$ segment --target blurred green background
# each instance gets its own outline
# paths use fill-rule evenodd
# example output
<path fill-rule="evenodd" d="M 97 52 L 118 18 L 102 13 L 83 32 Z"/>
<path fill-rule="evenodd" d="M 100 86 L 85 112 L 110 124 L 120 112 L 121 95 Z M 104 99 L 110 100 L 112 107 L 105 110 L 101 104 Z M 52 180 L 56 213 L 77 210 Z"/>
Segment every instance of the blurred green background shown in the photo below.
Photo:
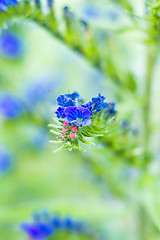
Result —
<path fill-rule="evenodd" d="M 132 208 L 128 201 L 112 195 L 103 184 L 99 184 L 99 180 L 94 176 L 86 162 L 86 153 L 61 151 L 55 154 L 51 153 L 56 146 L 49 143 L 50 136 L 48 126 L 53 120 L 56 101 L 56 95 L 48 92 L 49 89 L 60 94 L 77 91 L 87 100 L 101 92 L 110 101 L 115 101 L 117 110 L 120 118 L 129 118 L 135 121 L 134 126 L 141 128 L 141 123 L 138 116 L 141 106 L 136 98 L 130 98 L 125 90 L 120 98 L 119 90 L 111 81 L 96 70 L 81 57 L 58 41 L 45 30 L 33 23 L 23 20 L 20 24 L 15 24 L 1 32 L 0 39 L 3 40 L 4 36 L 10 33 L 15 35 L 9 36 L 8 43 L 5 51 L 1 42 L 0 61 L 0 154 L 5 155 L 8 162 L 6 166 L 0 163 L 0 239 L 5 240 L 11 239 L 16 240 L 26 239 L 24 234 L 19 230 L 19 223 L 28 220 L 33 212 L 43 209 L 47 209 L 53 212 L 74 216 L 90 222 L 97 230 L 105 233 L 107 239 L 130 240 L 138 239 L 136 228 L 138 224 L 136 217 L 137 207 L 134 203 L 142 190 L 143 183 L 138 185 L 131 180 L 125 179 L 125 172 L 122 167 L 122 189 L 128 192 L 133 201 Z M 134 72 L 138 80 L 139 92 L 143 92 L 144 63 L 146 50 L 141 41 L 142 33 L 138 30 L 128 31 L 118 35 L 114 30 L 124 25 L 130 27 L 131 21 L 126 12 L 112 1 L 91 1 L 87 0 L 61 1 L 56 0 L 57 13 L 66 3 L 75 13 L 79 17 L 88 21 L 101 40 L 103 33 L 111 37 L 115 58 L 120 61 L 123 69 L 129 69 Z M 153 87 L 154 93 L 153 100 L 152 117 L 156 127 L 159 121 L 158 101 L 160 92 L 156 87 L 158 83 L 159 73 L 157 63 Z M 155 134 L 152 144 L 157 153 L 155 161 L 147 176 L 149 187 L 154 194 L 158 188 L 153 189 L 152 182 L 150 175 L 158 176 L 157 163 L 159 156 L 159 134 Z M 117 185 L 121 184 L 116 168 L 118 168 L 115 163 L 107 163 L 106 168 L 108 167 L 110 172 L 109 179 L 117 181 Z M 141 1 L 134 1 L 134 7 L 137 14 L 142 15 L 146 9 Z M 87 150 L 92 158 L 100 155 L 91 145 Z M 17 41 L 20 48 L 14 52 L 14 46 L 9 41 Z M 12 54 L 7 55 L 7 48 L 11 50 Z M 108 161 L 110 155 L 106 155 L 106 162 Z M 137 174 L 133 169 L 132 175 Z M 145 194 L 150 197 L 150 192 Z M 10 99 L 8 104 L 6 99 Z M 114 191 L 117 186 L 113 186 Z M 137 189 L 135 194 L 135 186 Z"/>

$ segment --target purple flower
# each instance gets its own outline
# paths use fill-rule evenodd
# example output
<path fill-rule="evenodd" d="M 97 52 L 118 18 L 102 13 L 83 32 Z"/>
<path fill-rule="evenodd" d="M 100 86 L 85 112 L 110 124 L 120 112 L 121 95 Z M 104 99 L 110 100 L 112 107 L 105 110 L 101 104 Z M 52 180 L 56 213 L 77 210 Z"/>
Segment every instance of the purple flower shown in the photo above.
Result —
<path fill-rule="evenodd" d="M 44 240 L 48 239 L 49 236 L 53 235 L 54 232 L 52 226 L 48 223 L 42 222 L 39 222 L 35 223 L 25 223 L 21 224 L 21 229 L 28 234 L 29 237 L 34 239 L 37 240 Z"/>
<path fill-rule="evenodd" d="M 65 109 L 65 116 L 66 114 L 65 121 L 72 124 L 73 124 L 77 126 L 87 126 L 91 124 L 91 120 L 90 119 L 91 113 L 88 108 L 80 106 L 77 106 L 73 107 L 69 107 Z"/>
<path fill-rule="evenodd" d="M 23 109 L 22 108 L 22 104 L 20 100 L 14 96 L 7 94 L 3 95 L 0 99 L 0 113 L 7 119 L 13 119 L 19 117 L 21 114 Z"/>
<path fill-rule="evenodd" d="M 0 146 L 0 176 L 5 174 L 10 170 L 12 163 L 12 155 L 10 151 L 5 147 L 4 146 Z"/>
<path fill-rule="evenodd" d="M 105 97 L 103 96 L 101 96 L 100 92 L 97 97 L 93 98 L 92 99 L 92 104 L 93 108 L 92 111 L 96 111 L 97 112 L 101 111 L 104 107 L 103 108 Z"/>
<path fill-rule="evenodd" d="M 58 106 L 59 105 L 63 107 L 69 107 L 77 105 L 76 104 L 75 100 L 73 100 L 73 99 L 68 97 L 65 95 L 60 95 L 57 99 Z"/>
<path fill-rule="evenodd" d="M 56 112 L 55 112 L 58 118 L 65 118 L 65 111 L 64 113 L 65 108 L 63 107 L 59 107 Z"/>
<path fill-rule="evenodd" d="M 5 57 L 8 58 L 12 59 L 16 59 L 22 56 L 23 52 L 23 45 L 21 40 L 19 36 L 16 34 L 12 32 L 8 31 L 4 31 L 0 36 L 0 54 Z"/>

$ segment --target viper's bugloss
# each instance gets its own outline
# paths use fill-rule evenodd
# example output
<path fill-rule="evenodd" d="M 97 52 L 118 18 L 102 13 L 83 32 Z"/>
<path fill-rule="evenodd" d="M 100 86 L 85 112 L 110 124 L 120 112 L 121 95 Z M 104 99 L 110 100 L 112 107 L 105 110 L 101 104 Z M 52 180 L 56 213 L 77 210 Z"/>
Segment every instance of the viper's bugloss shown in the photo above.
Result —
<path fill-rule="evenodd" d="M 101 136 L 106 133 L 106 127 L 108 124 L 108 119 L 116 114 L 115 103 L 109 103 L 105 102 L 106 98 L 99 93 L 97 97 L 93 97 L 90 101 L 86 102 L 83 100 L 77 92 L 74 92 L 70 94 L 63 94 L 58 96 L 57 100 L 58 107 L 55 113 L 61 126 L 61 127 L 50 125 L 55 131 L 51 130 L 51 132 L 58 135 L 57 138 L 58 142 L 64 143 L 62 148 L 66 149 L 66 148 L 70 150 L 75 149 L 83 150 L 78 143 L 80 141 L 83 143 L 90 143 L 85 140 L 85 137 L 90 137 Z"/>

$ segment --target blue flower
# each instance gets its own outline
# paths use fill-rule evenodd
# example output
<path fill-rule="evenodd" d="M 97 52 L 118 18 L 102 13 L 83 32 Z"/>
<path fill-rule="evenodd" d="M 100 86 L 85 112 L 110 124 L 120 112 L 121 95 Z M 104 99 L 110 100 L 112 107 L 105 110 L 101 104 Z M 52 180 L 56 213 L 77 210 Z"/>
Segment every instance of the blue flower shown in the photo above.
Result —
<path fill-rule="evenodd" d="M 13 158 L 11 153 L 6 147 L 2 146 L 0 146 L 0 176 L 5 174 L 11 169 L 12 163 Z"/>
<path fill-rule="evenodd" d="M 65 118 L 65 115 L 66 117 L 64 110 L 66 109 L 63 107 L 59 107 L 56 112 L 55 112 L 58 118 Z"/>
<path fill-rule="evenodd" d="M 90 119 L 91 113 L 88 108 L 80 106 L 77 106 L 73 107 L 69 107 L 65 109 L 65 116 L 66 114 L 65 121 L 72 124 L 73 124 L 77 126 L 87 126 L 91 124 L 91 120 Z"/>
<path fill-rule="evenodd" d="M 16 118 L 20 116 L 22 112 L 22 104 L 20 100 L 14 96 L 8 94 L 4 94 L 0 99 L 0 114 L 1 114 L 7 119 L 12 119 Z"/>
<path fill-rule="evenodd" d="M 87 225 L 79 221 L 75 221 L 74 219 L 70 217 L 66 217 L 62 218 L 56 215 L 52 216 L 47 212 L 41 212 L 34 215 L 33 222 L 27 223 L 22 223 L 20 226 L 23 231 L 27 233 L 28 237 L 35 240 L 44 240 L 52 238 L 54 235 L 56 238 L 56 233 L 61 232 L 59 231 L 64 232 L 64 235 L 62 235 L 62 239 L 66 239 L 65 238 L 66 231 L 75 232 L 75 233 L 79 233 L 83 232 L 84 234 L 89 235 L 89 233 L 85 231 Z"/>
<path fill-rule="evenodd" d="M 64 218 L 63 222 L 64 220 L 64 226 L 67 230 L 72 231 L 70 230 L 74 230 L 75 224 L 75 223 L 71 217 L 68 217 Z"/>
<path fill-rule="evenodd" d="M 73 94 L 65 94 L 65 96 L 72 99 L 73 100 L 75 100 L 81 96 L 76 92 L 71 93 Z"/>
<path fill-rule="evenodd" d="M 21 57 L 23 53 L 23 45 L 21 40 L 19 36 L 16 34 L 10 31 L 4 31 L 0 36 L 0 54 L 5 57 L 11 59 L 16 59 Z"/>
<path fill-rule="evenodd" d="M 73 99 L 68 97 L 65 95 L 60 95 L 57 99 L 58 106 L 59 105 L 65 107 L 69 107 L 77 105 L 76 104 L 75 100 L 73 100 Z"/>
<path fill-rule="evenodd" d="M 104 107 L 104 105 L 103 107 L 105 98 L 104 96 L 101 96 L 100 92 L 97 97 L 93 98 L 92 99 L 92 105 L 93 107 L 92 111 L 96 111 L 97 112 L 101 111 Z"/>
<path fill-rule="evenodd" d="M 63 223 L 59 216 L 53 216 L 55 217 L 51 218 L 51 223 L 52 221 L 53 226 L 55 229 L 59 229 L 63 228 Z"/>
<path fill-rule="evenodd" d="M 0 11 L 6 11 L 7 10 L 7 6 L 17 6 L 18 5 L 18 1 L 16 0 L 0 0 Z"/>
<path fill-rule="evenodd" d="M 92 116 L 92 102 L 90 101 L 87 103 L 80 106 L 87 108 L 88 108 L 91 113 Z"/>
<path fill-rule="evenodd" d="M 107 110 L 105 111 L 107 115 L 112 115 L 116 114 L 117 111 L 115 109 L 115 103 L 104 103 L 103 108 L 104 108 Z"/>
<path fill-rule="evenodd" d="M 44 240 L 48 239 L 49 236 L 53 235 L 54 231 L 52 227 L 52 226 L 47 223 L 38 222 L 36 223 L 25 223 L 21 224 L 21 229 L 28 234 L 29 237 L 34 239 L 37 240 Z"/>

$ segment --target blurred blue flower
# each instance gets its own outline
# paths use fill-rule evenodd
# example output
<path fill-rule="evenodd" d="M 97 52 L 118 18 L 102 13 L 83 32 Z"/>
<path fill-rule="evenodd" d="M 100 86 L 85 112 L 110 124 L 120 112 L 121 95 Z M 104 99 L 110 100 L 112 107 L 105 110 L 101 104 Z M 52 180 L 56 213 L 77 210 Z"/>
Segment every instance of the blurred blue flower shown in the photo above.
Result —
<path fill-rule="evenodd" d="M 7 10 L 7 6 L 17 6 L 18 5 L 18 1 L 16 0 L 0 0 L 0 11 L 6 11 Z"/>
<path fill-rule="evenodd" d="M 77 126 L 87 126 L 91 124 L 91 120 L 90 119 L 91 113 L 88 108 L 80 106 L 76 106 L 74 107 L 69 107 L 65 109 L 65 116 L 66 114 L 65 120 L 68 124 L 69 123 L 73 124 Z"/>
<path fill-rule="evenodd" d="M 12 165 L 13 157 L 10 151 L 5 147 L 4 146 L 0 146 L 0 176 L 4 175 L 5 174 L 10 170 Z"/>
<path fill-rule="evenodd" d="M 104 100 L 107 99 L 103 96 L 101 96 L 100 92 L 97 97 L 92 98 L 92 108 L 93 106 L 92 111 L 100 112 L 98 111 L 101 111 L 104 107 Z"/>
<path fill-rule="evenodd" d="M 75 224 L 74 220 L 70 217 L 66 217 L 63 219 L 64 225 L 64 227 L 68 230 L 70 231 L 75 230 Z"/>
<path fill-rule="evenodd" d="M 47 0 L 48 6 L 50 8 L 52 8 L 54 1 L 55 0 Z"/>
<path fill-rule="evenodd" d="M 15 96 L 14 96 L 10 94 L 6 93 L 7 94 L 2 94 L 2 96 L 0 96 L 0 115 L 1 113 L 3 117 L 7 119 L 14 119 L 18 117 L 22 114 L 23 109 L 23 105 L 20 99 Z"/>
<path fill-rule="evenodd" d="M 41 127 L 34 127 L 32 132 L 31 135 L 31 142 L 34 147 L 39 149 L 39 150 L 43 149 L 47 146 L 48 140 L 48 133 L 46 129 Z"/>
<path fill-rule="evenodd" d="M 28 82 L 27 85 L 25 88 L 25 95 L 26 101 L 29 105 L 30 108 L 35 107 L 35 104 L 46 101 L 48 98 L 49 100 L 50 95 L 47 90 L 54 89 L 57 87 L 58 80 L 52 77 L 45 74 L 40 77 L 39 77 L 34 81 L 28 85 Z"/>
<path fill-rule="evenodd" d="M 27 223 L 22 223 L 20 226 L 23 231 L 28 235 L 28 237 L 34 240 L 44 240 L 49 239 L 53 236 L 55 236 L 57 232 L 61 231 L 65 232 L 66 231 L 73 232 L 77 233 L 77 234 L 82 232 L 87 235 L 89 235 L 91 234 L 87 231 L 88 227 L 87 225 L 79 221 L 75 220 L 71 217 L 67 217 L 69 216 L 63 218 L 57 215 L 53 215 L 53 216 L 48 213 L 40 212 L 42 213 L 36 214 L 34 215 L 33 222 Z M 62 237 L 62 239 L 66 239 L 64 238 Z"/>
<path fill-rule="evenodd" d="M 29 237 L 34 240 L 46 240 L 48 237 L 53 235 L 54 233 L 53 229 L 51 225 L 47 223 L 37 222 L 39 223 L 25 223 L 21 224 L 21 229 L 25 232 L 26 232 Z"/>
<path fill-rule="evenodd" d="M 54 228 L 57 229 L 62 229 L 63 227 L 63 223 L 62 219 L 58 216 L 53 216 L 51 219 L 51 221 L 53 225 Z"/>
<path fill-rule="evenodd" d="M 16 59 L 21 57 L 24 51 L 24 48 L 22 40 L 19 35 L 14 33 L 10 31 L 3 31 L 1 35 L 0 33 L 0 55 L 1 55 L 6 58 L 12 59 Z"/>
<path fill-rule="evenodd" d="M 88 5 L 84 7 L 83 11 L 82 15 L 83 14 L 85 18 L 90 18 L 91 19 L 98 18 L 102 15 L 101 14 L 99 10 L 96 6 L 92 5 Z"/>
<path fill-rule="evenodd" d="M 105 112 L 107 116 L 109 115 L 113 115 L 117 113 L 117 111 L 115 109 L 115 103 L 106 103 L 106 101 L 103 105 L 103 108 L 105 108 Z"/>

